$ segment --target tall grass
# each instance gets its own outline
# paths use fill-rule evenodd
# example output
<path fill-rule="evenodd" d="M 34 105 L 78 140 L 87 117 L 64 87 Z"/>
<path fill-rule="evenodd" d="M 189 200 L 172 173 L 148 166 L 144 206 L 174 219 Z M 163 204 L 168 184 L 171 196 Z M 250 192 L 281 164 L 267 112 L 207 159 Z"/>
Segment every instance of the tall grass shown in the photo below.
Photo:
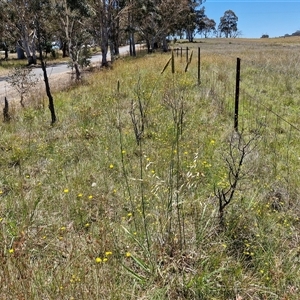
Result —
<path fill-rule="evenodd" d="M 33 106 L 14 111 L 9 122 L 1 123 L 0 189 L 1 251 L 0 289 L 1 299 L 298 299 L 299 288 L 299 190 L 295 173 L 297 169 L 299 146 L 294 138 L 298 132 L 265 111 L 255 111 L 252 102 L 257 98 L 297 127 L 298 95 L 296 78 L 290 76 L 290 72 L 296 72 L 297 56 L 280 55 L 281 47 L 276 56 L 267 51 L 272 45 L 249 44 L 235 45 L 233 41 L 228 47 L 229 51 L 220 53 L 219 45 L 215 44 L 218 54 L 214 53 L 214 44 L 209 43 L 210 51 L 203 49 L 202 60 L 201 87 L 197 83 L 197 64 L 192 57 L 186 73 L 186 63 L 174 56 L 166 66 L 171 54 L 153 54 L 137 59 L 126 58 L 116 61 L 112 70 L 105 70 L 91 75 L 85 83 L 56 93 L 54 98 L 58 117 L 57 125 L 50 127 L 47 108 Z M 230 183 L 228 165 L 226 159 L 230 153 L 233 119 L 235 57 L 231 57 L 230 49 L 242 58 L 243 119 L 242 124 L 245 140 L 261 125 L 259 145 L 243 161 L 243 170 L 247 170 L 224 214 L 224 226 L 220 229 L 218 214 L 218 200 L 214 194 L 214 189 L 226 189 Z M 254 110 L 256 118 L 251 117 Z"/>

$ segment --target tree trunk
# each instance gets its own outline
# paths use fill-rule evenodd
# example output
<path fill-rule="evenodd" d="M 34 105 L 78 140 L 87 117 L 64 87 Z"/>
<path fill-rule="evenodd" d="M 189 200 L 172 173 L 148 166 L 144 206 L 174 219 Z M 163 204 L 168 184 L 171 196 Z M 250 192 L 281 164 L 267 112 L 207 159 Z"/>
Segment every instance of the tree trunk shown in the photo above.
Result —
<path fill-rule="evenodd" d="M 152 52 L 151 49 L 150 42 L 148 39 L 146 40 L 147 52 L 148 54 Z"/>
<path fill-rule="evenodd" d="M 155 50 L 155 43 L 157 46 L 157 42 L 156 44 L 154 37 L 152 37 L 150 45 L 150 52 L 154 52 Z"/>
<path fill-rule="evenodd" d="M 114 45 L 112 41 L 113 40 L 110 40 L 109 45 L 110 50 L 111 62 L 112 64 L 114 62 L 114 58 L 115 54 Z"/>
<path fill-rule="evenodd" d="M 29 34 L 26 27 L 25 29 L 24 25 L 22 28 L 22 33 L 21 48 L 23 48 L 26 54 L 26 56 L 28 61 L 28 65 L 35 64 L 36 64 L 36 52 L 35 41 L 36 37 L 35 36 L 35 32 L 32 32 L 29 36 Z"/>
<path fill-rule="evenodd" d="M 114 36 L 113 40 L 114 48 L 114 55 L 119 56 L 120 52 L 119 54 L 119 39 L 120 25 L 120 21 L 118 17 L 116 21 L 115 20 L 114 31 Z"/>
<path fill-rule="evenodd" d="M 117 38 L 114 42 L 114 47 L 115 55 L 118 56 L 120 55 L 119 48 L 119 42 Z"/>
<path fill-rule="evenodd" d="M 131 12 L 129 12 L 128 15 L 128 27 L 130 48 L 130 56 L 134 56 L 135 58 L 136 54 L 135 43 L 133 21 L 133 17 Z"/>
<path fill-rule="evenodd" d="M 108 22 L 106 14 L 107 10 L 107 5 L 106 0 L 103 0 L 103 7 L 101 23 L 101 48 L 102 58 L 102 62 L 101 66 L 103 67 L 107 67 L 108 65 L 107 57 L 108 49 L 108 29 L 107 31 L 108 24 L 107 24 Z"/>
<path fill-rule="evenodd" d="M 75 52 L 74 54 L 74 52 L 71 39 L 69 39 L 68 47 L 69 55 L 72 61 L 75 71 L 76 76 L 76 80 L 79 81 L 81 78 L 81 73 L 79 67 L 78 60 L 76 54 Z"/>
<path fill-rule="evenodd" d="M 62 54 L 63 58 L 68 57 L 68 51 L 67 42 L 63 42 L 62 47 Z"/>
<path fill-rule="evenodd" d="M 75 68 L 76 79 L 78 82 L 81 78 L 81 73 L 79 67 L 79 65 L 77 61 L 78 60 L 74 61 L 73 60 L 74 70 Z"/>
<path fill-rule="evenodd" d="M 113 29 L 114 31 L 112 19 L 111 10 L 110 6 L 108 7 L 107 8 L 108 12 L 107 13 L 108 17 L 107 20 L 107 24 L 109 27 L 109 31 L 107 32 L 108 36 L 108 42 L 110 53 L 110 59 L 112 64 L 114 60 L 114 52 L 113 36 L 114 34 Z M 108 5 L 110 5 L 109 3 Z"/>
<path fill-rule="evenodd" d="M 109 26 L 108 37 L 109 49 L 110 51 L 111 63 L 113 63 L 115 58 L 116 53 L 115 48 L 115 44 L 114 42 L 116 38 L 116 34 L 115 21 L 112 10 L 111 3 L 109 3 L 107 9 L 107 29 Z"/>
<path fill-rule="evenodd" d="M 7 45 L 5 42 L 4 44 L 5 58 L 5 60 L 8 60 L 8 50 L 9 50 Z"/>
<path fill-rule="evenodd" d="M 162 39 L 163 45 L 163 52 L 167 52 L 168 50 L 168 45 L 166 36 L 163 36 L 163 41 Z"/>
<path fill-rule="evenodd" d="M 130 56 L 134 56 L 135 58 L 136 54 L 135 41 L 134 34 L 132 31 L 130 34 L 130 39 L 129 37 L 130 43 Z"/>
<path fill-rule="evenodd" d="M 35 20 L 37 27 L 37 31 L 38 47 L 40 56 L 41 64 L 41 68 L 42 68 L 45 85 L 46 93 L 49 100 L 49 107 L 48 105 L 51 115 L 51 125 L 53 125 L 56 121 L 56 116 L 55 112 L 54 101 L 51 92 L 49 81 L 47 74 L 46 65 L 44 61 L 43 57 L 40 32 L 40 26 L 38 21 L 37 19 Z"/>
<path fill-rule="evenodd" d="M 101 45 L 102 61 L 101 66 L 103 67 L 107 67 L 108 65 L 107 57 L 108 49 L 108 44 L 106 43 L 107 42 L 102 40 Z"/>
<path fill-rule="evenodd" d="M 133 56 L 132 42 L 130 37 L 129 39 L 129 55 L 132 56 Z"/>
<path fill-rule="evenodd" d="M 193 42 L 193 31 L 189 29 L 188 29 L 186 33 L 188 41 L 191 42 Z"/>

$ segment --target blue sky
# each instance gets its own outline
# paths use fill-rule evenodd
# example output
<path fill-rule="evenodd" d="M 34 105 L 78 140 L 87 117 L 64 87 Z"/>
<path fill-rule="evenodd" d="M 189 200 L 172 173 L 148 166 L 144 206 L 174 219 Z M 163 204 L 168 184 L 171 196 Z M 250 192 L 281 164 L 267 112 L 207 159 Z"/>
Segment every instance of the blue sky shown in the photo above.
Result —
<path fill-rule="evenodd" d="M 275 37 L 282 36 L 286 34 L 290 34 L 300 29 L 300 0 L 288 1 L 282 1 L 270 0 L 260 1 L 254 0 L 250 1 L 240 0 L 233 1 L 219 0 L 208 0 L 203 4 L 206 14 L 209 18 L 214 19 L 218 27 L 221 18 L 224 14 L 225 11 L 230 9 L 235 12 L 238 18 L 238 28 L 242 33 L 242 37 L 247 38 L 260 38 L 263 34 L 267 34 L 271 37 Z"/>

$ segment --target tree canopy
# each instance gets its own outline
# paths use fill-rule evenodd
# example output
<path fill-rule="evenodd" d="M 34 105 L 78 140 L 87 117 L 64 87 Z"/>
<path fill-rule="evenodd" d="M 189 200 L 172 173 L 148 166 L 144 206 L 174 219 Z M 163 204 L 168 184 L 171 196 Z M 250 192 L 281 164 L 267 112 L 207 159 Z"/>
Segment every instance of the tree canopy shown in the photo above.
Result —
<path fill-rule="evenodd" d="M 196 34 L 206 37 L 219 30 L 220 35 L 231 37 L 236 35 L 238 18 L 232 10 L 226 11 L 221 19 L 217 30 L 215 21 L 207 16 L 203 5 L 206 0 L 77 0 L 0 0 L 1 15 L 0 13 L 2 34 L 1 39 L 6 45 L 10 44 L 12 48 L 16 46 L 24 51 L 29 63 L 35 63 L 37 48 L 36 24 L 34 20 L 38 19 L 39 23 L 41 36 L 40 40 L 45 46 L 55 42 L 63 50 L 64 56 L 69 56 L 76 71 L 78 80 L 80 76 L 80 58 L 84 45 L 93 43 L 100 46 L 102 53 L 102 65 L 107 66 L 107 55 L 110 49 L 112 59 L 119 54 L 119 46 L 126 43 L 130 43 L 130 54 L 135 56 L 135 42 L 140 41 L 146 43 L 149 53 L 159 46 L 165 51 L 169 50 L 167 40 L 171 37 L 181 37 L 186 36 L 188 40 L 192 42 Z"/>
<path fill-rule="evenodd" d="M 220 22 L 218 27 L 220 34 L 224 34 L 226 38 L 231 37 L 235 37 L 235 35 L 238 31 L 237 24 L 238 18 L 235 13 L 231 10 L 227 10 L 224 14 L 220 19 Z"/>

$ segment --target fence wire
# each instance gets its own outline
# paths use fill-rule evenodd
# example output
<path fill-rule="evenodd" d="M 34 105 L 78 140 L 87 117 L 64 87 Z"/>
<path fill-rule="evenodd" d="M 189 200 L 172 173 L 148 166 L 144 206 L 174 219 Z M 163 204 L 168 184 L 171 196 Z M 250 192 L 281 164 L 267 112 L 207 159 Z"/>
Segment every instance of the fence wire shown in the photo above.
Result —
<path fill-rule="evenodd" d="M 256 157 L 262 186 L 275 191 L 290 201 L 297 198 L 300 190 L 298 186 L 298 176 L 300 169 L 300 126 L 297 122 L 298 118 L 297 113 L 289 103 L 300 103 L 300 96 L 296 93 L 300 86 L 295 88 L 294 81 L 300 78 L 300 58 L 294 61 L 293 66 L 284 64 L 281 60 L 275 67 L 266 59 L 265 65 L 261 57 L 260 62 L 250 59 L 241 59 L 241 75 L 239 101 L 239 130 L 245 134 L 259 133 L 261 137 L 259 147 L 260 154 Z M 205 61 L 205 56 L 202 55 L 203 63 L 201 61 L 201 91 L 205 91 L 205 96 L 215 101 L 222 107 L 221 112 L 232 120 L 232 127 L 234 123 L 235 81 L 235 62 L 238 57 L 226 56 L 227 65 L 208 65 Z M 223 55 L 216 55 L 215 59 L 217 60 Z M 280 104 L 273 105 L 275 101 L 280 101 Z M 184 59 L 184 53 L 181 58 Z"/>

